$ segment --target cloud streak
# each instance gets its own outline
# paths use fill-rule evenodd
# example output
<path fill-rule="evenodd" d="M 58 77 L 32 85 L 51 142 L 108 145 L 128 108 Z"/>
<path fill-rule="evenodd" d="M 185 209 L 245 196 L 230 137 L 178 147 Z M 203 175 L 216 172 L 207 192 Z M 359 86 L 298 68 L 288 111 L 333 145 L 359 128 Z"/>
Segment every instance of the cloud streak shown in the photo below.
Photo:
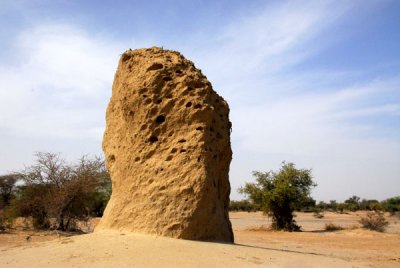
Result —
<path fill-rule="evenodd" d="M 302 67 L 336 42 L 342 41 L 343 36 L 331 35 L 331 30 L 349 20 L 360 1 L 288 1 L 272 3 L 233 19 L 226 25 L 217 25 L 212 29 L 202 29 L 208 36 L 194 34 L 169 40 L 136 40 L 133 33 L 122 38 L 105 34 L 88 34 L 81 25 L 62 23 L 39 23 L 18 33 L 13 46 L 14 56 L 0 62 L 0 137 L 3 141 L 2 148 L 7 148 L 7 156 L 0 157 L 0 171 L 5 171 L 21 162 L 21 155 L 44 149 L 65 152 L 75 157 L 84 152 L 99 153 L 104 123 L 104 112 L 111 93 L 111 85 L 119 54 L 126 49 L 147 46 L 159 43 L 176 44 L 171 48 L 181 51 L 203 69 L 215 88 L 230 104 L 233 124 L 232 143 L 235 155 L 231 167 L 232 199 L 243 198 L 236 192 L 237 188 L 250 179 L 250 171 L 276 169 L 282 160 L 293 161 L 301 167 L 313 168 L 319 186 L 314 193 L 317 199 L 343 199 L 356 193 L 364 197 L 381 198 L 397 194 L 400 152 L 399 130 L 400 72 L 390 76 L 373 75 L 361 80 L 370 70 L 330 68 L 313 70 Z M 19 152 L 12 152 L 19 144 L 23 144 Z M 368 4 L 370 9 L 381 3 Z M 364 185 L 358 190 L 361 179 Z M 187 37 L 190 41 L 180 42 Z"/>

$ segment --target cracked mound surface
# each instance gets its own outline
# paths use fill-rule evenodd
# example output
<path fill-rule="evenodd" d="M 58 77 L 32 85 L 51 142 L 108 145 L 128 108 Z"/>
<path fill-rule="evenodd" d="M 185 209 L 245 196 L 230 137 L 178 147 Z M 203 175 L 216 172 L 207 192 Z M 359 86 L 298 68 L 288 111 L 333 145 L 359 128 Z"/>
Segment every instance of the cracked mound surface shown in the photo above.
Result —
<path fill-rule="evenodd" d="M 210 82 L 192 62 L 184 58 L 180 53 L 154 47 L 147 49 L 129 50 L 122 54 L 113 84 L 112 95 L 106 114 L 106 128 L 103 143 L 107 166 L 112 178 L 113 192 L 104 214 L 96 230 L 112 229 L 153 234 L 185 239 L 233 242 L 233 234 L 228 214 L 230 187 L 228 175 L 231 158 L 229 107 L 225 100 L 213 90 Z"/>

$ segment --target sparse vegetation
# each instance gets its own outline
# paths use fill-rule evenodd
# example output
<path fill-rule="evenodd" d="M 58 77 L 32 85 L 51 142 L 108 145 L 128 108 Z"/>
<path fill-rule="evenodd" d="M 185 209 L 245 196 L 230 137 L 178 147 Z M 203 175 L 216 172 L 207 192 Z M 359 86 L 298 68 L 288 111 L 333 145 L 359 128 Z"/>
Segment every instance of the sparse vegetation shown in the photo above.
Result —
<path fill-rule="evenodd" d="M 385 218 L 382 212 L 368 212 L 366 216 L 361 218 L 359 222 L 361 223 L 362 227 L 371 230 L 382 232 L 384 232 L 389 223 L 388 222 Z"/>
<path fill-rule="evenodd" d="M 11 200 L 14 196 L 15 191 L 16 187 L 16 183 L 18 179 L 18 174 L 6 174 L 8 175 L 4 175 L 0 176 L 0 210 L 3 209 L 9 205 L 10 205 Z"/>
<path fill-rule="evenodd" d="M 272 217 L 272 228 L 278 230 L 298 231 L 300 228 L 295 222 L 293 212 L 296 210 L 301 209 L 304 203 L 310 199 L 310 188 L 317 185 L 312 181 L 311 170 L 307 169 L 296 169 L 294 163 L 287 163 L 283 162 L 280 170 L 277 172 L 272 171 L 268 172 L 262 172 L 254 171 L 253 175 L 256 179 L 256 183 L 246 183 L 244 187 L 240 188 L 239 192 L 249 196 L 250 200 L 261 208 L 262 211 Z"/>
<path fill-rule="evenodd" d="M 324 214 L 320 211 L 318 211 L 318 210 L 314 212 L 313 215 L 315 218 L 320 219 L 324 218 Z"/>
<path fill-rule="evenodd" d="M 77 164 L 73 165 L 67 164 L 65 160 L 58 154 L 50 153 L 36 153 L 36 162 L 18 174 L 22 184 L 13 190 L 11 199 L 7 198 L 8 204 L 4 209 L 4 213 L 9 218 L 14 218 L 19 216 L 26 217 L 31 216 L 33 219 L 33 223 L 36 228 L 52 228 L 64 231 L 74 229 L 74 224 L 75 220 L 84 220 L 91 216 L 101 216 L 111 194 L 111 183 L 109 175 L 102 160 L 98 158 L 91 159 L 85 156 L 81 158 Z"/>
<path fill-rule="evenodd" d="M 325 226 L 325 231 L 335 231 L 341 230 L 345 229 L 341 226 L 340 225 L 329 222 L 330 223 L 326 223 Z"/>
<path fill-rule="evenodd" d="M 232 211 L 243 211 L 250 212 L 259 211 L 259 207 L 255 204 L 254 203 L 249 201 L 250 200 L 245 200 L 237 201 L 231 200 L 229 210 Z"/>
<path fill-rule="evenodd" d="M 400 212 L 400 196 L 396 196 L 396 197 L 389 198 L 380 203 L 382 204 L 381 205 L 385 211 L 392 213 L 390 214 L 395 214 L 396 212 Z"/>

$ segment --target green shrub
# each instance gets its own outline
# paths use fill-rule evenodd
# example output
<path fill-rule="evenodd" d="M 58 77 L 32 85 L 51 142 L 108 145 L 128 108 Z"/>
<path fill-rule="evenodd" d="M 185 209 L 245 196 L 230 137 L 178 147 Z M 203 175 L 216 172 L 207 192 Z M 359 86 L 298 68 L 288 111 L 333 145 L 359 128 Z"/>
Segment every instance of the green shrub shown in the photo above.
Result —
<path fill-rule="evenodd" d="M 262 172 L 254 171 L 253 175 L 256 179 L 256 183 L 246 183 L 245 186 L 239 189 L 239 193 L 247 195 L 253 203 L 259 205 L 261 210 L 272 218 L 272 228 L 278 230 L 297 231 L 301 229 L 295 222 L 293 212 L 304 207 L 304 204 L 310 201 L 310 192 L 312 187 L 316 186 L 312 179 L 311 169 L 297 169 L 293 163 L 287 163 L 283 162 L 280 170 L 277 172 L 272 171 L 268 172 Z"/>
<path fill-rule="evenodd" d="M 232 200 L 230 202 L 229 210 L 232 211 L 239 211 L 254 212 L 259 210 L 259 207 L 253 203 L 247 200 L 236 201 Z"/>

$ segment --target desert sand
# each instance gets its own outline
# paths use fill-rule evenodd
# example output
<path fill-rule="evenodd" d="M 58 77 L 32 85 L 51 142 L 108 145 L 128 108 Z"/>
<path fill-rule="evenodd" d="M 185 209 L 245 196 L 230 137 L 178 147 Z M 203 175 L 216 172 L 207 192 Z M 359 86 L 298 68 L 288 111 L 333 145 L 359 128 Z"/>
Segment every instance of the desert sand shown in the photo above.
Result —
<path fill-rule="evenodd" d="M 60 235 L 50 232 L 43 232 L 21 231 L 0 235 L 0 267 L 400 267 L 400 219 L 393 217 L 388 217 L 390 225 L 385 234 L 356 228 L 357 222 L 362 212 L 348 214 L 326 213 L 324 218 L 316 220 L 311 213 L 298 213 L 297 221 L 303 228 L 304 232 L 284 232 L 270 231 L 259 227 L 269 223 L 268 219 L 260 213 L 235 212 L 230 214 L 235 236 L 235 244 L 228 244 L 182 240 L 141 234 L 112 232 L 110 231 L 71 236 Z M 344 230 L 335 232 L 324 232 L 324 226 L 328 221 L 349 228 Z M 31 234 L 31 240 L 26 240 L 27 234 Z"/>

